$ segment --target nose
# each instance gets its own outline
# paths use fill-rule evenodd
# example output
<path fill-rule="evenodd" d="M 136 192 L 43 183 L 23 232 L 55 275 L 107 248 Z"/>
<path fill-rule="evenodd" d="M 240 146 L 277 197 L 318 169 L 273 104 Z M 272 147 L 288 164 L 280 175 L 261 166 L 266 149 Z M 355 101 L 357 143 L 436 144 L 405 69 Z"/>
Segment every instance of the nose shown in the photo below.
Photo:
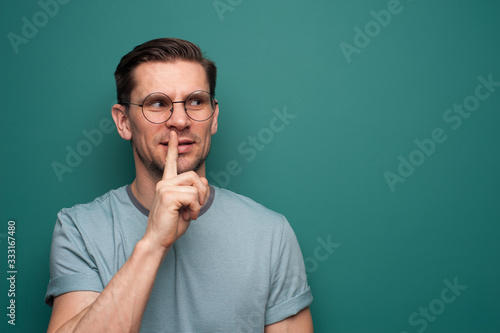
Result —
<path fill-rule="evenodd" d="M 180 131 L 190 126 L 190 119 L 186 113 L 185 108 L 183 103 L 173 103 L 173 110 L 170 118 L 167 120 L 166 125 L 169 128 L 174 128 Z"/>

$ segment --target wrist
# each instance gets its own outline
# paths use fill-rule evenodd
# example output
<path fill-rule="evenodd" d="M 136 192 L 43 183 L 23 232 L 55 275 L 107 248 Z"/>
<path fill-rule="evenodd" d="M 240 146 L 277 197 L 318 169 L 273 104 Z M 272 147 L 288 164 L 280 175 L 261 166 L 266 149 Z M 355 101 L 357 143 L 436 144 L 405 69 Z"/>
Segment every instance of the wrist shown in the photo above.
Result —
<path fill-rule="evenodd" d="M 141 260 L 149 260 L 158 261 L 161 265 L 161 263 L 168 253 L 171 247 L 166 247 L 162 246 L 151 240 L 149 238 L 143 237 L 136 245 L 134 249 L 134 253 L 137 253 L 138 256 L 141 257 Z"/>

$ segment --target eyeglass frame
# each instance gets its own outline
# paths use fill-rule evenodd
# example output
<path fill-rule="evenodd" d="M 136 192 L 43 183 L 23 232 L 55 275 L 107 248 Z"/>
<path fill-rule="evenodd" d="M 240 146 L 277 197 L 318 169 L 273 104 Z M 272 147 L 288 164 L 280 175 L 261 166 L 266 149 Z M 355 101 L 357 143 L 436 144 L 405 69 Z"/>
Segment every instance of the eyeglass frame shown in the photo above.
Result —
<path fill-rule="evenodd" d="M 144 117 L 146 120 L 154 124 L 162 124 L 168 121 L 172 117 L 174 109 L 174 104 L 179 103 L 183 103 L 185 112 L 188 117 L 192 120 L 198 122 L 202 122 L 207 120 L 211 118 L 215 112 L 215 106 L 219 104 L 214 98 L 214 97 L 210 92 L 203 90 L 196 90 L 190 93 L 189 93 L 184 101 L 173 101 L 167 94 L 160 92 L 153 92 L 147 95 L 143 100 L 142 104 L 138 104 L 130 102 L 123 102 L 119 104 L 126 105 L 131 105 L 140 106 Z M 148 119 L 144 113 L 144 103 L 150 96 L 155 94 L 161 94 L 165 96 L 172 102 L 172 106 L 170 110 L 170 116 L 165 120 L 161 122 L 154 122 Z M 198 120 L 191 117 L 188 112 L 186 105 L 187 101 L 191 95 L 198 92 L 202 92 L 206 93 L 210 96 L 212 112 L 210 116 L 203 120 Z"/>

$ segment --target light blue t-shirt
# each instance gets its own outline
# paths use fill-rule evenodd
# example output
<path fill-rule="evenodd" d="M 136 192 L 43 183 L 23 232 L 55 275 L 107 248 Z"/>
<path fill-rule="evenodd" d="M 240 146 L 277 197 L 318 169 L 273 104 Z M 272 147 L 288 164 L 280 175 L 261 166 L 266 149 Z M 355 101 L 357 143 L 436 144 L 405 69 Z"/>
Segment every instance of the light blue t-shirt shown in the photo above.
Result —
<path fill-rule="evenodd" d="M 284 217 L 247 198 L 226 190 L 211 186 L 210 198 L 203 208 L 200 217 L 191 223 L 186 233 L 176 241 L 159 269 L 151 296 L 142 320 L 141 332 L 262 332 L 265 326 L 282 320 L 298 312 L 312 303 L 312 296 L 306 277 L 303 259 L 295 234 Z M 50 278 L 45 300 L 51 306 L 54 297 L 72 291 L 92 291 L 101 292 L 130 256 L 136 244 L 144 236 L 149 212 L 134 197 L 128 185 L 109 192 L 89 203 L 60 210 L 54 231 L 50 259 Z"/>

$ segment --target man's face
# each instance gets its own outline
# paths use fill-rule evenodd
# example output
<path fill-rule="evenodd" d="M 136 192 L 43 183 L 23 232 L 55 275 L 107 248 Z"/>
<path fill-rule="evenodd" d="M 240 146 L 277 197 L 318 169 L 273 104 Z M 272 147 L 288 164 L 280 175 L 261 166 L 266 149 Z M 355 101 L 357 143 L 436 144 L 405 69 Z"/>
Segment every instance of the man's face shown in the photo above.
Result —
<path fill-rule="evenodd" d="M 165 123 L 159 124 L 152 123 L 145 119 L 139 106 L 130 105 L 129 113 L 130 127 L 136 165 L 140 169 L 146 170 L 154 179 L 158 180 L 162 177 L 167 151 L 170 131 L 177 131 L 179 144 L 178 173 L 194 170 L 201 176 L 205 176 L 205 160 L 209 153 L 212 135 L 216 133 L 217 129 L 218 105 L 215 106 L 215 111 L 212 117 L 206 121 L 198 122 L 188 118 L 182 103 L 175 103 L 172 115 Z M 161 92 L 169 96 L 172 101 L 184 101 L 191 92 L 198 90 L 209 91 L 209 85 L 205 71 L 199 63 L 183 61 L 174 62 L 150 62 L 139 65 L 134 72 L 136 86 L 132 92 L 130 102 L 141 105 L 145 97 L 154 92 Z"/>

